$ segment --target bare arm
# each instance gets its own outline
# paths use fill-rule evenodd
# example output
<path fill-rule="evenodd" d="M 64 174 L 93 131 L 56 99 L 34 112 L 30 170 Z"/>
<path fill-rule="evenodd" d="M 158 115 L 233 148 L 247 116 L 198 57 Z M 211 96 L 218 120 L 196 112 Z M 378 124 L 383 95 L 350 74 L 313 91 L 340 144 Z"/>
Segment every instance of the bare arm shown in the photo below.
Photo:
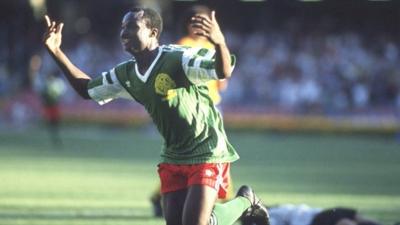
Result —
<path fill-rule="evenodd" d="M 224 36 L 220 29 L 219 25 L 215 17 L 215 11 L 212 11 L 211 18 L 205 17 L 207 16 L 197 15 L 192 18 L 192 26 L 201 29 L 195 34 L 207 37 L 210 42 L 214 44 L 216 52 L 216 71 L 218 78 L 222 79 L 230 77 L 233 69 L 231 63 L 231 57 L 230 52 L 226 44 Z"/>
<path fill-rule="evenodd" d="M 91 79 L 88 75 L 83 72 L 73 64 L 63 52 L 60 47 L 62 42 L 62 33 L 63 23 L 56 24 L 56 21 L 51 21 L 47 14 L 45 17 L 47 26 L 47 30 L 44 36 L 44 43 L 49 53 L 58 65 L 65 75 L 71 85 L 82 98 L 87 99 L 91 99 L 87 91 L 87 87 L 88 83 Z"/>

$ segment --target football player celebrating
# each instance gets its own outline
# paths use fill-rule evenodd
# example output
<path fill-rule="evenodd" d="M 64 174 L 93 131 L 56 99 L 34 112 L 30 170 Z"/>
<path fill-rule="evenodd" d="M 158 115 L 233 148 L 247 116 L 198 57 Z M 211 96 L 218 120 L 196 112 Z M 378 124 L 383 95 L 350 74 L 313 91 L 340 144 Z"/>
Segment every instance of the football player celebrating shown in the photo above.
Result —
<path fill-rule="evenodd" d="M 118 97 L 135 100 L 144 106 L 164 139 L 164 145 L 158 170 L 161 182 L 164 215 L 167 225 L 232 225 L 243 213 L 245 217 L 262 216 L 264 222 L 268 225 L 268 212 L 249 186 L 241 186 L 235 199 L 222 204 L 216 202 L 217 197 L 224 195 L 231 162 L 236 161 L 239 157 L 235 150 L 229 142 L 224 130 L 221 115 L 215 108 L 204 84 L 209 80 L 225 79 L 230 77 L 236 60 L 231 56 L 213 11 L 210 18 L 199 15 L 192 17 L 192 25 L 198 28 L 197 34 L 205 37 L 215 46 L 215 50 L 196 48 L 187 48 L 171 45 L 160 46 L 158 41 L 162 30 L 162 19 L 156 11 L 148 8 L 134 8 L 125 15 L 122 21 L 120 36 L 123 48 L 134 57 L 120 64 L 93 80 L 71 62 L 61 49 L 63 23 L 57 23 L 46 16 L 47 28 L 44 39 L 45 46 L 76 91 L 85 99 L 93 99 L 102 105 Z"/>

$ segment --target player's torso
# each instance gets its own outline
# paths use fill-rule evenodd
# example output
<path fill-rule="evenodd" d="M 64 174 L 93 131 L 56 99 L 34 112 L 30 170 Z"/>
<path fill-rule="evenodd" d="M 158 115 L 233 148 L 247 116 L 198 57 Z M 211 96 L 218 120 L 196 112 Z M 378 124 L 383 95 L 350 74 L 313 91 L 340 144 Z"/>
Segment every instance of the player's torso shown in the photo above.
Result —
<path fill-rule="evenodd" d="M 212 162 L 210 161 L 223 162 L 232 161 L 238 158 L 233 149 L 227 141 L 223 130 L 221 117 L 214 107 L 211 99 L 208 94 L 208 90 L 206 85 L 195 85 L 191 83 L 183 71 L 182 62 L 183 49 L 163 47 L 163 51 L 156 61 L 148 74 L 141 76 L 138 72 L 134 61 L 130 61 L 122 66 L 116 68 L 116 73 L 119 81 L 130 94 L 134 98 L 145 107 L 164 139 L 165 143 L 164 149 L 162 154 L 163 162 L 176 163 L 187 163 Z"/>
<path fill-rule="evenodd" d="M 117 71 L 118 77 L 123 82 L 122 84 L 131 95 L 148 110 L 151 110 L 154 105 L 166 105 L 172 98 L 176 97 L 176 90 L 182 88 L 187 88 L 190 86 L 190 82 L 185 76 L 180 63 L 180 58 L 182 53 L 178 51 L 172 52 L 164 52 L 160 53 L 160 56 L 157 56 L 155 64 L 149 67 L 145 74 L 141 74 L 138 70 L 138 66 L 135 61 L 132 61 L 120 69 L 126 71 Z M 127 74 L 123 77 L 119 74 Z"/>
<path fill-rule="evenodd" d="M 207 93 L 208 93 L 206 86 L 197 86 L 190 83 L 183 70 L 181 63 L 182 51 L 179 49 L 174 49 L 170 51 L 164 47 L 163 51 L 152 68 L 150 67 L 150 73 L 142 75 L 138 73 L 136 62 L 132 61 L 125 66 L 117 69 L 126 71 L 117 71 L 119 81 L 131 95 L 141 104 L 145 107 L 165 139 L 168 145 L 177 143 L 179 139 L 183 140 L 186 136 L 188 140 L 198 135 L 204 129 L 206 118 L 209 114 L 209 106 L 212 102 Z M 125 77 L 120 75 L 125 73 Z"/>

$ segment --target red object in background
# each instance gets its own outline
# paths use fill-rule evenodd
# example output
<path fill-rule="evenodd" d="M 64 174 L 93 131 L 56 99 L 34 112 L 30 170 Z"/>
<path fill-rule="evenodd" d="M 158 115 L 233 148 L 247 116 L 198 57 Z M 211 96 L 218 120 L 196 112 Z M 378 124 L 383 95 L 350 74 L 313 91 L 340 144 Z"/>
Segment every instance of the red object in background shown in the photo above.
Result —
<path fill-rule="evenodd" d="M 60 117 L 61 115 L 59 106 L 47 106 L 49 107 L 44 107 L 44 110 L 43 110 L 46 120 L 52 121 L 56 121 L 60 120 Z"/>

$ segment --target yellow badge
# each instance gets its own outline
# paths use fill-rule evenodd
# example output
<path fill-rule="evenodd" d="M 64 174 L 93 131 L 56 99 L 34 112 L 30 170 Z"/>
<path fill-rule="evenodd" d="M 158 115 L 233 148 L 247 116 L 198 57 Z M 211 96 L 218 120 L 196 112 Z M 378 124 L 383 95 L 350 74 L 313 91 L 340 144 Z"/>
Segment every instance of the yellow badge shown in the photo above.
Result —
<path fill-rule="evenodd" d="M 176 88 L 176 84 L 171 78 L 168 74 L 163 73 L 159 73 L 161 74 L 158 74 L 155 80 L 155 92 L 160 95 L 162 95 L 164 96 L 164 100 L 167 100 L 172 98 L 176 96 L 176 90 L 173 90 Z"/>

